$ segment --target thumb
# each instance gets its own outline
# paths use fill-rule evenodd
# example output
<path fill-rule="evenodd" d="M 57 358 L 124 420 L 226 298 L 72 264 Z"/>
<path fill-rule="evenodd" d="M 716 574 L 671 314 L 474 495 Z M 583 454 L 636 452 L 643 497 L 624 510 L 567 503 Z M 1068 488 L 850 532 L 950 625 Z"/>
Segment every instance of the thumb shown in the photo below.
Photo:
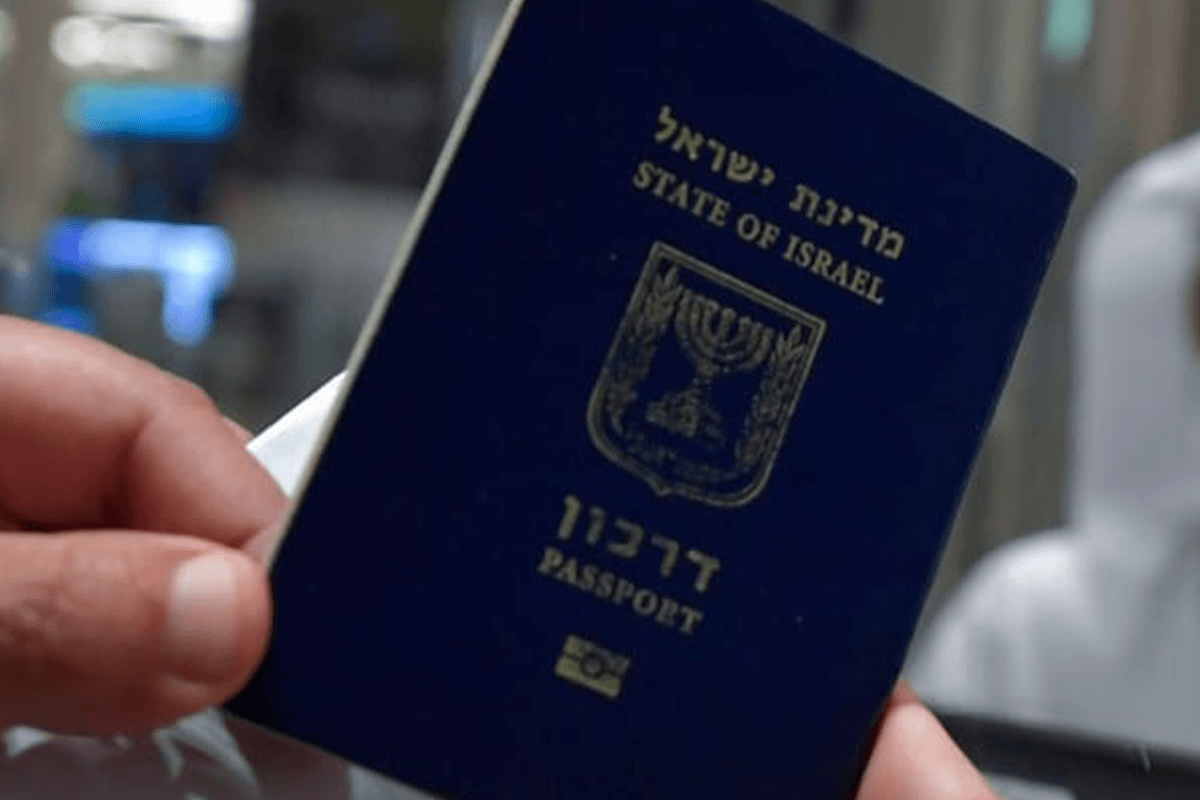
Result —
<path fill-rule="evenodd" d="M 64 733 L 95 735 L 144 732 L 226 700 L 243 686 L 264 655 L 270 624 L 269 590 L 262 568 L 243 554 L 199 539 L 142 533 L 100 532 L 47 535 L 0 534 L 0 727 L 24 724 Z"/>
<path fill-rule="evenodd" d="M 997 796 L 930 711 L 925 708 L 915 693 L 905 682 L 900 682 L 882 718 L 872 754 L 862 779 L 857 800 L 998 800 Z"/>

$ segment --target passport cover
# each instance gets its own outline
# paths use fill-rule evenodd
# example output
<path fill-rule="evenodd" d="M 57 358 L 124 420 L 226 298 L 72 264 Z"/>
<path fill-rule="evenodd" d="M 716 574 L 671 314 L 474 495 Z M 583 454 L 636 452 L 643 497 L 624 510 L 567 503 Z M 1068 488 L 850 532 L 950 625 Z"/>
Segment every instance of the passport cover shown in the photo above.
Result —
<path fill-rule="evenodd" d="M 231 711 L 440 796 L 460 800 L 762 797 L 839 798 L 853 793 L 875 721 L 896 678 L 946 532 L 1074 192 L 1072 176 L 1032 150 L 757 0 L 528 0 L 513 6 L 435 174 L 350 369 L 352 376 L 272 567 L 277 612 L 270 654 Z"/>

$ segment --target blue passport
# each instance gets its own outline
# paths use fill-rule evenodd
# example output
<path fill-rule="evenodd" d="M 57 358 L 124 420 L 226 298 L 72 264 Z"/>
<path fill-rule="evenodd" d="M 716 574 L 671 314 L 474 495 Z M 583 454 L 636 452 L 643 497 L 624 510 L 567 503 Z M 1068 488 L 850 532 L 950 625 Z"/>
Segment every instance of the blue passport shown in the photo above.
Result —
<path fill-rule="evenodd" d="M 757 0 L 525 0 L 512 7 L 434 176 L 352 363 L 352 376 L 271 567 L 278 612 L 267 661 L 230 710 L 444 798 L 460 800 L 663 798 L 843 798 L 853 794 L 879 711 L 895 682 L 943 541 L 1075 190 L 1073 177 L 1040 154 Z"/>

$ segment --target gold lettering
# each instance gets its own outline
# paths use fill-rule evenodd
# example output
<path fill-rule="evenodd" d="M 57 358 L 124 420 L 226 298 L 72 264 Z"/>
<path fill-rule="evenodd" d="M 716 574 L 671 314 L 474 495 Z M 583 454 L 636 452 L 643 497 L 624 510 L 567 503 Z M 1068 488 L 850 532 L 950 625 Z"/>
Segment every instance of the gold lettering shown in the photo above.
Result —
<path fill-rule="evenodd" d="M 669 598 L 663 598 L 657 615 L 655 619 L 658 623 L 668 627 L 674 627 L 676 623 L 676 616 L 679 612 L 680 606 L 678 602 Z"/>
<path fill-rule="evenodd" d="M 698 187 L 693 187 L 693 192 L 696 198 L 691 209 L 694 216 L 701 219 L 704 215 L 706 206 L 716 199 L 714 195 Z"/>
<path fill-rule="evenodd" d="M 690 561 L 698 566 L 699 570 L 695 583 L 695 590 L 702 593 L 707 591 L 712 578 L 719 570 L 721 565 L 719 559 L 693 549 L 688 551 L 687 557 Z"/>
<path fill-rule="evenodd" d="M 558 538 L 565 541 L 570 539 L 576 526 L 582 505 L 580 501 L 577 497 L 571 495 L 564 498 L 565 511 L 558 530 Z"/>
<path fill-rule="evenodd" d="M 796 263 L 802 267 L 807 268 L 811 267 L 814 258 L 815 246 L 812 242 L 804 241 L 799 248 L 799 258 Z"/>
<path fill-rule="evenodd" d="M 798 184 L 796 197 L 788 207 L 792 210 L 801 213 L 805 213 L 810 220 L 815 215 L 817 207 L 821 200 L 821 195 L 807 186 Z"/>
<path fill-rule="evenodd" d="M 855 267 L 854 274 L 850 287 L 850 291 L 865 297 L 869 281 L 872 276 L 870 272 L 860 267 Z"/>
<path fill-rule="evenodd" d="M 879 228 L 879 222 L 876 220 L 864 214 L 859 214 L 858 220 L 863 229 L 863 235 L 861 239 L 861 244 L 864 248 L 868 248 L 872 246 L 872 240 Z"/>
<path fill-rule="evenodd" d="M 808 269 L 812 264 L 812 256 L 816 251 L 816 245 L 810 241 L 806 241 L 800 247 L 800 258 L 796 263 Z"/>
<path fill-rule="evenodd" d="M 690 199 L 691 185 L 686 181 L 681 181 L 667 199 L 667 202 L 676 206 L 685 211 L 690 210 Z"/>
<path fill-rule="evenodd" d="M 543 558 L 538 568 L 538 572 L 544 575 L 548 575 L 562 564 L 565 557 L 562 552 L 552 547 L 546 547 Z"/>
<path fill-rule="evenodd" d="M 833 257 L 830 252 L 822 248 L 817 251 L 816 259 L 812 266 L 812 271 L 820 275 L 828 280 L 831 279 L 828 269 L 833 264 Z"/>
<path fill-rule="evenodd" d="M 617 581 L 615 592 L 613 593 L 612 602 L 616 605 L 620 605 L 635 594 L 636 588 L 632 583 L 627 580 L 622 578 Z"/>
<path fill-rule="evenodd" d="M 812 243 L 795 234 L 790 234 L 788 244 L 782 256 L 785 260 L 808 269 L 815 274 L 879 306 L 884 305 L 883 290 L 883 278 L 872 274 L 869 270 L 854 265 L 848 260 L 837 261 L 831 252 Z"/>
<path fill-rule="evenodd" d="M 664 549 L 664 556 L 661 565 L 660 572 L 665 579 L 670 577 L 676 564 L 680 548 L 679 543 L 666 537 L 657 534 L 651 537 L 651 545 Z"/>
<path fill-rule="evenodd" d="M 655 133 L 655 139 L 657 143 L 665 143 L 674 136 L 679 127 L 679 123 L 673 116 L 670 106 L 665 105 L 660 108 L 658 123 L 664 127 Z"/>
<path fill-rule="evenodd" d="M 797 258 L 797 252 L 800 245 L 804 240 L 800 237 L 794 234 L 790 234 L 788 245 L 783 256 L 785 260 L 795 263 Z"/>
<path fill-rule="evenodd" d="M 843 259 L 834 271 L 830 276 L 830 280 L 845 288 L 849 288 L 849 262 Z"/>
<path fill-rule="evenodd" d="M 555 579 L 565 583 L 575 584 L 577 577 L 577 567 L 578 569 L 577 559 L 570 557 L 555 574 Z"/>
<path fill-rule="evenodd" d="M 592 592 L 595 590 L 598 568 L 594 565 L 588 564 L 583 567 L 579 581 L 576 585 L 582 590 L 586 592 Z"/>
<path fill-rule="evenodd" d="M 594 506 L 589 509 L 589 513 L 591 517 L 591 522 L 586 536 L 586 540 L 589 545 L 596 545 L 601 539 L 606 523 L 606 513 L 602 508 Z"/>
<path fill-rule="evenodd" d="M 898 260 L 902 254 L 905 244 L 905 237 L 901 232 L 885 227 L 881 236 L 880 241 L 876 249 L 877 252 L 892 260 Z"/>
<path fill-rule="evenodd" d="M 695 161 L 699 159 L 700 155 L 700 151 L 705 141 L 705 137 L 701 132 L 691 130 L 688 126 L 684 125 L 678 137 L 672 146 L 673 152 L 686 152 L 691 161 Z"/>
<path fill-rule="evenodd" d="M 747 212 L 741 215 L 737 223 L 737 231 L 739 236 L 744 240 L 748 242 L 753 241 L 758 237 L 762 229 L 762 222 L 755 214 Z"/>
<path fill-rule="evenodd" d="M 867 297 L 868 300 L 878 306 L 884 305 L 885 301 L 882 291 L 884 282 L 883 277 L 875 276 L 872 281 L 871 287 Z"/>
<path fill-rule="evenodd" d="M 633 184 L 637 189 L 650 192 L 657 197 L 674 206 L 690 213 L 698 219 L 707 219 L 708 223 L 716 227 L 725 227 L 731 204 L 713 193 L 683 180 L 677 175 L 649 161 L 643 161 L 638 166 L 633 177 Z"/>
<path fill-rule="evenodd" d="M 731 155 L 726 175 L 733 182 L 744 184 L 752 182 L 759 174 L 761 167 L 757 161 L 745 154 L 734 151 Z"/>
<path fill-rule="evenodd" d="M 865 214 L 857 213 L 848 203 L 828 197 L 802 183 L 796 187 L 796 194 L 788 208 L 827 228 L 836 224 L 846 228 L 857 222 L 862 229 L 862 234 L 859 240 L 861 246 L 894 261 L 900 259 L 906 246 L 906 240 L 904 234 Z"/>
<path fill-rule="evenodd" d="M 687 606 L 681 606 L 680 611 L 684 616 L 684 620 L 680 628 L 681 632 L 686 635 L 690 635 L 694 632 L 695 627 L 703 618 L 702 612 Z"/>
<path fill-rule="evenodd" d="M 634 559 L 637 555 L 644 537 L 644 531 L 640 526 L 622 519 L 618 519 L 614 526 L 627 536 L 627 541 L 619 543 L 610 542 L 607 549 L 614 554 L 627 559 Z"/>
<path fill-rule="evenodd" d="M 777 241 L 779 236 L 782 231 L 777 225 L 768 222 L 765 225 L 760 236 L 757 241 L 758 246 L 765 250 L 770 249 Z"/>
<path fill-rule="evenodd" d="M 570 555 L 555 546 L 546 546 L 543 551 L 536 572 L 616 606 L 625 606 L 638 616 L 653 620 L 658 625 L 692 635 L 704 618 L 703 612 L 662 594 L 655 588 L 642 586 L 598 565 Z M 707 593 L 721 567 L 721 560 L 695 549 L 685 549 L 680 542 L 660 534 L 648 535 L 642 526 L 624 518 L 614 518 L 609 532 L 609 514 L 602 506 L 587 506 L 577 495 L 566 495 L 563 500 L 564 510 L 556 534 L 560 541 L 574 541 L 583 509 L 587 507 L 590 518 L 585 537 L 587 544 L 594 546 L 604 543 L 606 552 L 624 559 L 637 559 L 646 543 L 663 551 L 658 571 L 665 578 L 672 578 L 682 554 L 696 569 L 693 587 L 699 594 Z M 804 243 L 797 238 L 792 245 L 797 254 Z M 756 219 L 755 225 L 761 225 L 760 236 L 769 224 Z M 701 203 L 714 202 L 715 195 L 708 195 Z"/>
<path fill-rule="evenodd" d="M 676 175 L 662 168 L 658 168 L 659 172 L 658 179 L 653 188 L 653 192 L 658 198 L 663 198 L 666 193 L 675 183 L 678 179 Z"/>
<path fill-rule="evenodd" d="M 633 607 L 636 613 L 642 616 L 650 616 L 656 611 L 659 603 L 659 598 L 653 591 L 646 589 L 641 589 L 634 595 L 633 602 Z"/>
<path fill-rule="evenodd" d="M 725 227 L 727 220 L 727 216 L 731 208 L 731 204 L 720 198 L 715 198 L 712 210 L 708 218 L 708 222 L 717 227 Z"/>
<path fill-rule="evenodd" d="M 547 546 L 537 572 L 617 606 L 625 605 L 639 616 L 653 620 L 656 624 L 691 635 L 704 616 L 701 611 L 682 604 L 677 600 L 660 594 L 651 588 L 639 587 L 632 581 L 617 576 L 611 571 L 602 571 L 596 564 L 583 564 L 573 557 L 568 558 L 556 548 Z M 706 588 L 719 562 L 715 559 L 693 550 L 688 552 L 688 559 L 701 564 L 700 576 L 696 583 Z"/>
<path fill-rule="evenodd" d="M 634 186 L 640 190 L 646 190 L 652 185 L 657 168 L 652 162 L 644 161 L 639 164 L 633 180 Z"/>

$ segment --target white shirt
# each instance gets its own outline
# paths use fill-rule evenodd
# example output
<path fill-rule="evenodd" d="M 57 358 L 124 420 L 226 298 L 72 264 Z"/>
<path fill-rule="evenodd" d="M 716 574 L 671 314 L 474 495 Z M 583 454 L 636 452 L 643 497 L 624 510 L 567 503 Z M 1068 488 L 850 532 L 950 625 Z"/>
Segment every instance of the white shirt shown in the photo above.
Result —
<path fill-rule="evenodd" d="M 1061 530 L 1017 540 L 986 558 L 965 581 L 915 649 L 907 676 L 926 700 L 955 709 L 1200 753 L 1200 306 L 1200 136 L 1193 136 L 1144 160 L 1115 183 L 1089 223 L 1082 242 L 1075 295 L 1077 364 L 1071 419 L 1073 438 L 1068 524 Z"/>

